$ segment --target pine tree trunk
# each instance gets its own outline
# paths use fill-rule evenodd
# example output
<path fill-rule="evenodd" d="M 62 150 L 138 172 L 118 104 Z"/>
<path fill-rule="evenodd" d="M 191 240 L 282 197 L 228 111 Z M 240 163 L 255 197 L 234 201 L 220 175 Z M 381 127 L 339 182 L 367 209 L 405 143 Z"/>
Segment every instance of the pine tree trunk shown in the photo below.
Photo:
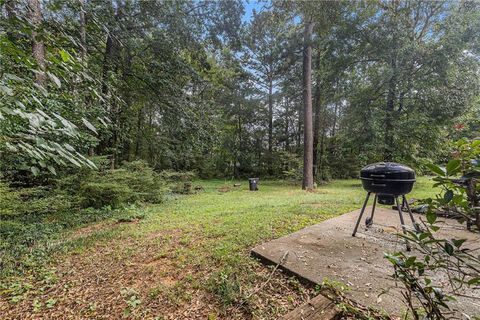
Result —
<path fill-rule="evenodd" d="M 313 31 L 314 23 L 310 21 L 305 21 L 304 42 L 303 65 L 303 89 L 304 111 L 304 157 L 303 180 L 302 188 L 308 190 L 313 189 L 313 133 L 312 94 L 311 82 L 312 62 L 312 57 L 311 36 Z"/>
<path fill-rule="evenodd" d="M 320 84 L 321 86 L 320 67 L 320 51 L 317 57 L 317 69 L 318 75 L 316 81 L 314 100 L 314 118 L 313 141 L 313 174 L 315 180 L 318 175 L 318 151 L 319 137 L 321 122 L 321 89 Z"/>
<path fill-rule="evenodd" d="M 85 0 L 79 0 L 80 6 L 79 19 L 80 25 L 79 30 L 80 28 L 81 51 L 81 58 L 84 63 L 85 63 L 87 53 L 86 32 L 86 26 L 85 11 L 84 7 L 85 3 Z"/>
<path fill-rule="evenodd" d="M 45 65 L 45 46 L 38 33 L 38 29 L 41 27 L 43 20 L 41 9 L 40 0 L 28 0 L 29 19 L 33 27 L 32 36 L 32 53 L 35 60 L 41 72 L 36 73 L 36 83 L 44 88 L 46 82 Z"/>
<path fill-rule="evenodd" d="M 384 146 L 385 144 L 384 153 L 384 161 L 393 161 L 394 144 L 393 129 L 393 121 L 395 104 L 396 88 L 396 84 L 395 71 L 396 63 L 394 59 L 392 59 L 391 66 L 393 70 L 393 75 L 389 82 L 386 106 L 385 113 L 385 127 Z"/>
<path fill-rule="evenodd" d="M 268 97 L 268 171 L 269 175 L 273 174 L 273 163 L 272 159 L 273 147 L 273 81 L 271 77 L 269 78 Z"/>
<path fill-rule="evenodd" d="M 111 58 L 113 50 L 113 40 L 109 32 L 107 35 L 105 51 L 104 52 L 103 62 L 102 69 L 102 93 L 105 97 L 108 93 L 108 75 L 110 70 Z"/>
<path fill-rule="evenodd" d="M 288 116 L 289 112 L 289 104 L 288 99 L 286 99 L 285 106 L 285 126 L 284 130 L 285 140 L 285 151 L 289 152 L 290 151 L 289 132 L 289 120 Z"/>
<path fill-rule="evenodd" d="M 142 134 L 142 127 L 144 119 L 144 116 L 143 107 L 139 109 L 137 119 L 136 138 L 135 151 L 135 155 L 136 159 L 141 158 L 141 149 L 142 145 L 141 145 L 143 137 Z"/>

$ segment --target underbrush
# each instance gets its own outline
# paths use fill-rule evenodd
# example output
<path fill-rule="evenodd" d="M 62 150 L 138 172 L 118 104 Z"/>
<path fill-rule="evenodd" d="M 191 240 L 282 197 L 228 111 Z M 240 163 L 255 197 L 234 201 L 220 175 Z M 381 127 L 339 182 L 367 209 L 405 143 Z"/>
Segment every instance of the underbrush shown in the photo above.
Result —
<path fill-rule="evenodd" d="M 98 170 L 81 169 L 61 176 L 47 185 L 25 188 L 13 188 L 6 181 L 0 182 L 0 278 L 5 279 L 17 275 L 24 275 L 30 270 L 38 268 L 54 253 L 64 249 L 65 241 L 58 241 L 64 231 L 107 219 L 112 219 L 117 222 L 130 222 L 145 217 L 137 207 L 147 203 L 161 203 L 169 191 L 169 187 L 175 179 L 183 181 L 190 178 L 190 174 L 184 176 L 180 173 L 157 173 L 144 162 L 138 161 L 127 163 L 118 169 L 108 170 L 103 159 L 96 159 Z M 1 292 L 5 290 L 5 283 L 2 287 Z"/>

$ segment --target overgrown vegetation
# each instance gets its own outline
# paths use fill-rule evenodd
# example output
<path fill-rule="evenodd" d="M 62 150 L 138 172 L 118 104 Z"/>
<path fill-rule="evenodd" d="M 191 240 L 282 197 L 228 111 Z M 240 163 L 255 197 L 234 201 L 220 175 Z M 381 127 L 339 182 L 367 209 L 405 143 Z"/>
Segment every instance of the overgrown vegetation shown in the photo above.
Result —
<path fill-rule="evenodd" d="M 63 231 L 89 223 L 100 221 L 107 218 L 115 218 L 120 221 L 129 221 L 144 216 L 133 212 L 131 206 L 136 205 L 160 203 L 170 191 L 168 183 L 172 181 L 167 175 L 155 173 L 145 162 L 139 161 L 127 163 L 118 169 L 108 170 L 108 162 L 101 158 L 96 160 L 96 166 L 100 170 L 94 170 L 86 168 L 50 180 L 50 185 L 25 188 L 11 188 L 7 182 L 0 183 L 0 232 L 1 247 L 0 264 L 2 276 L 21 273 L 33 264 L 40 262 L 54 250 L 56 246 L 51 246 L 52 241 Z M 175 179 L 186 179 L 193 178 L 193 174 L 176 173 Z"/>
<path fill-rule="evenodd" d="M 480 209 L 479 203 L 480 195 L 480 187 L 477 183 L 480 176 L 480 164 L 478 160 L 480 153 L 480 140 L 472 140 L 462 139 L 454 144 L 452 151 L 452 159 L 443 167 L 431 164 L 428 166 L 436 175 L 435 180 L 435 186 L 440 187 L 441 193 L 434 198 L 428 198 L 424 201 L 428 206 L 425 222 L 421 231 L 410 231 L 406 237 L 411 242 L 415 244 L 420 254 L 412 255 L 401 252 L 385 256 L 395 266 L 395 278 L 406 287 L 403 295 L 411 316 L 415 319 L 447 319 L 453 316 L 449 307 L 450 303 L 460 295 L 465 295 L 461 288 L 468 287 L 474 289 L 480 286 L 480 258 L 477 253 L 478 248 L 472 247 L 475 243 L 471 243 L 465 239 L 446 239 L 436 233 L 444 227 L 436 218 L 441 215 L 455 218 L 464 223 L 470 231 L 480 233 L 479 219 Z M 449 280 L 445 283 L 435 283 L 430 276 L 443 272 Z M 467 315 L 473 318 L 479 314 Z M 475 300 L 475 295 L 467 294 Z"/>

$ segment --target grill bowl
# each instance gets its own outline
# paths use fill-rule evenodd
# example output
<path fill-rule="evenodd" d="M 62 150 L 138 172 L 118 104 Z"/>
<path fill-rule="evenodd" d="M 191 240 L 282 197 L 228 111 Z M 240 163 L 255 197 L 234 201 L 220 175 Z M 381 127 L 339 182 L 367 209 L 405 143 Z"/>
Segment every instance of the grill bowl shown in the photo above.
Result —
<path fill-rule="evenodd" d="M 392 162 L 380 162 L 365 166 L 360 173 L 360 177 L 362 181 L 363 188 L 367 191 L 381 195 L 391 195 L 396 196 L 408 194 L 412 190 L 414 182 L 416 181 L 415 176 L 415 172 L 407 166 Z"/>

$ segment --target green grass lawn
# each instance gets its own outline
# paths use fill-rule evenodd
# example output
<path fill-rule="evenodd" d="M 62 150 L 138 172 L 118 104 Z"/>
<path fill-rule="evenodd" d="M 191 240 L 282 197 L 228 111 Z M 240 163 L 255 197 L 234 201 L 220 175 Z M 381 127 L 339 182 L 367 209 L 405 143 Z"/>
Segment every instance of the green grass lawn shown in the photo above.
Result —
<path fill-rule="evenodd" d="M 12 317 L 35 312 L 49 318 L 69 311 L 82 317 L 102 317 L 108 314 L 136 318 L 210 318 L 276 318 L 306 300 L 314 291 L 301 285 L 295 280 L 276 272 L 267 285 L 261 286 L 269 277 L 270 271 L 248 255 L 253 246 L 361 207 L 365 196 L 359 180 L 341 180 L 322 185 L 312 192 L 301 191 L 300 186 L 278 181 L 260 181 L 258 192 L 248 192 L 248 182 L 242 182 L 241 187 L 233 188 L 233 181 L 210 180 L 194 182 L 204 187 L 204 192 L 187 196 L 173 196 L 163 204 L 130 210 L 132 216 L 142 218 L 128 223 L 106 221 L 68 233 L 56 245 L 62 248 L 43 273 L 50 279 L 16 278 L 16 285 L 29 290 L 11 291 L 0 301 L 0 311 Z M 426 178 L 419 178 L 409 198 L 424 198 L 433 195 L 432 183 Z M 11 296 L 17 297 L 14 304 Z"/>

